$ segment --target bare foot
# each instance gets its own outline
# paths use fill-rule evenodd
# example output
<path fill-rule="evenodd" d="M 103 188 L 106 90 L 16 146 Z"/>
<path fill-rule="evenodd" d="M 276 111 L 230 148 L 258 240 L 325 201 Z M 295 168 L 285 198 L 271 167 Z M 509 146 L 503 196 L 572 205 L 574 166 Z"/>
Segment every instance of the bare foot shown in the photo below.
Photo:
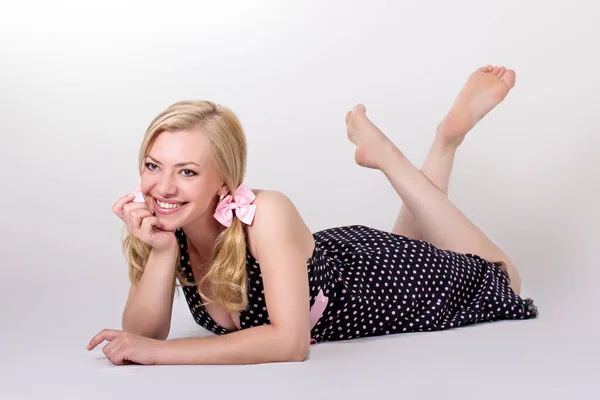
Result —
<path fill-rule="evenodd" d="M 438 126 L 437 136 L 446 143 L 458 146 L 463 140 L 468 131 L 498 104 L 503 100 L 515 84 L 516 76 L 514 70 L 508 70 L 504 67 L 494 67 L 489 65 L 479 69 L 470 75 L 467 81 L 455 100 L 447 116 Z"/>
<path fill-rule="evenodd" d="M 384 158 L 385 155 L 395 148 L 395 145 L 385 136 L 381 130 L 370 121 L 366 115 L 366 109 L 364 105 L 360 104 L 346 114 L 346 121 L 348 138 L 356 145 L 355 160 L 358 165 L 369 168 L 380 169 L 380 163 Z"/>

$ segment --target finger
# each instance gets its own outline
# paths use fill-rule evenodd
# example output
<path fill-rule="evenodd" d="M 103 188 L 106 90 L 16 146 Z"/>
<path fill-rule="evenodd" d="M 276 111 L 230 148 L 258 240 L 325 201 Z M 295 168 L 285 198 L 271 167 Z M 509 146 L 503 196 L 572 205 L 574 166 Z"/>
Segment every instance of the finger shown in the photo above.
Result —
<path fill-rule="evenodd" d="M 108 329 L 104 329 L 92 338 L 92 339 L 86 347 L 86 350 L 91 350 L 95 348 L 99 344 L 105 340 L 110 341 L 114 339 L 119 336 L 119 334 L 123 331 Z"/>
<path fill-rule="evenodd" d="M 127 216 L 130 211 L 133 210 L 138 209 L 146 207 L 147 209 L 146 203 L 133 203 L 131 199 L 129 202 L 121 206 L 117 206 L 113 207 L 113 212 L 120 218 L 124 221 L 126 221 Z"/>
<path fill-rule="evenodd" d="M 142 210 L 145 210 L 150 211 L 145 203 L 129 203 L 125 205 L 123 215 L 123 220 L 126 224 L 132 221 L 132 217 L 134 213 L 134 212 L 138 212 Z M 134 223 L 134 227 L 139 227 L 139 221 L 138 221 L 136 226 Z"/>
<path fill-rule="evenodd" d="M 116 354 L 119 350 L 121 348 L 122 344 L 118 339 L 118 338 L 103 347 L 102 351 L 108 359 L 114 362 L 113 359 L 114 359 Z"/>
<path fill-rule="evenodd" d="M 124 351 L 122 343 L 119 343 L 118 345 L 111 348 L 108 352 L 109 353 L 105 353 L 108 360 L 110 360 L 113 364 L 118 365 L 122 365 L 126 362 L 124 362 L 124 358 L 125 351 Z"/>
<path fill-rule="evenodd" d="M 130 219 L 134 227 L 140 227 L 142 219 L 153 216 L 151 212 L 146 208 L 144 209 L 140 209 L 131 211 L 130 215 Z"/>
<path fill-rule="evenodd" d="M 123 214 L 123 208 L 127 203 L 132 202 L 135 197 L 135 194 L 128 194 L 123 196 L 118 200 L 116 201 L 112 207 L 112 211 L 119 216 Z"/>
<path fill-rule="evenodd" d="M 142 222 L 140 229 L 140 231 L 148 235 L 152 235 L 153 233 L 154 228 L 158 229 L 162 228 L 159 222 L 157 217 L 146 217 Z"/>
<path fill-rule="evenodd" d="M 125 204 L 123 208 L 124 214 L 130 214 L 133 210 L 148 209 L 149 211 L 148 205 L 145 203 L 140 203 L 142 202 L 135 203 L 131 202 L 126 204 Z"/>
<path fill-rule="evenodd" d="M 125 333 L 111 342 L 103 348 L 103 352 L 110 361 L 117 365 L 131 364 L 131 361 L 127 357 L 128 349 L 130 349 L 125 340 Z"/>
<path fill-rule="evenodd" d="M 131 231 L 135 236 L 140 237 L 140 232 L 144 232 L 146 228 L 144 227 L 143 222 L 148 218 L 154 218 L 147 210 L 144 212 L 135 213 L 135 214 L 131 216 L 130 224 L 131 228 Z"/>
<path fill-rule="evenodd" d="M 108 355 L 111 351 L 111 349 L 114 349 L 117 345 L 118 347 L 119 339 L 121 338 L 117 337 L 102 347 L 102 351 L 105 355 L 109 356 Z"/>
<path fill-rule="evenodd" d="M 127 358 L 127 346 L 123 345 L 120 348 L 114 351 L 111 356 L 111 360 L 114 364 L 118 365 L 122 365 L 131 364 L 132 362 L 128 359 Z"/>

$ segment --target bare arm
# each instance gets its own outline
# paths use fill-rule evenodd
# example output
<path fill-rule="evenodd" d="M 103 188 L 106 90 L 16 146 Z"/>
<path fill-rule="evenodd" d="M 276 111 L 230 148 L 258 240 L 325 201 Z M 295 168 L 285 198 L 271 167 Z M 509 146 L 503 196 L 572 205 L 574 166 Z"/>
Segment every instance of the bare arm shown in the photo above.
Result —
<path fill-rule="evenodd" d="M 255 219 L 248 231 L 251 249 L 255 254 L 259 262 L 264 285 L 264 294 L 271 324 L 242 330 L 225 335 L 205 338 L 179 339 L 161 342 L 157 351 L 157 364 L 252 364 L 256 363 L 302 361 L 308 356 L 310 343 L 309 298 L 309 285 L 306 264 L 313 247 L 313 238 L 308 228 L 289 199 L 278 192 L 261 192 L 255 201 L 257 208 Z"/>
<path fill-rule="evenodd" d="M 300 362 L 305 360 L 308 354 L 310 339 L 308 332 L 303 337 L 303 344 L 295 343 L 293 337 L 285 337 L 285 332 L 272 325 L 264 325 L 238 331 L 221 336 L 215 336 L 200 338 L 177 339 L 160 342 L 158 351 L 156 364 L 163 365 L 232 365 L 280 362 Z"/>
<path fill-rule="evenodd" d="M 174 274 L 176 265 L 177 247 L 169 250 L 159 251 L 152 249 L 138 286 L 132 285 L 125 308 L 123 312 L 122 321 L 123 330 L 150 338 L 162 340 L 167 339 L 170 329 L 173 303 L 175 279 Z"/>

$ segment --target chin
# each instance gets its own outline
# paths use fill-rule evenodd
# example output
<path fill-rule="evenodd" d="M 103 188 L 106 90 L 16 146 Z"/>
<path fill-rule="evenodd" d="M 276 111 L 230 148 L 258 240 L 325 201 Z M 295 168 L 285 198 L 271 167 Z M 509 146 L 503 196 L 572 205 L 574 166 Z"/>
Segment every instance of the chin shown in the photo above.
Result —
<path fill-rule="evenodd" d="M 159 217 L 160 226 L 160 230 L 172 232 L 179 228 L 183 226 L 183 224 L 179 223 L 167 222 L 163 222 Z"/>

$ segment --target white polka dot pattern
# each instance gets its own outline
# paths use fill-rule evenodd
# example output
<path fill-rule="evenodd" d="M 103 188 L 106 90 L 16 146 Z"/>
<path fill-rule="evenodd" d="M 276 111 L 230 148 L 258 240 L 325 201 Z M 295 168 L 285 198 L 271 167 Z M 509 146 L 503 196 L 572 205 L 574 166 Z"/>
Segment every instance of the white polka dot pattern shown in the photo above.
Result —
<path fill-rule="evenodd" d="M 525 319 L 537 317 L 538 313 L 532 299 L 522 299 L 512 291 L 505 272 L 498 265 L 473 254 L 462 254 L 439 249 L 429 243 L 359 225 L 327 229 L 313 234 L 316 243 L 314 253 L 307 262 L 311 306 L 321 288 L 330 301 L 325 311 L 310 333 L 316 342 L 340 340 L 405 332 L 432 331 L 504 319 Z M 247 250 L 248 291 L 249 307 L 240 313 L 241 329 L 269 323 L 259 262 Z M 230 332 L 213 321 L 202 305 L 196 289 L 184 287 L 184 293 L 193 316 L 198 324 L 217 334 L 225 334 Z M 181 269 L 187 278 L 193 280 L 189 265 L 185 235 L 179 228 L 176 233 L 181 247 Z"/>

